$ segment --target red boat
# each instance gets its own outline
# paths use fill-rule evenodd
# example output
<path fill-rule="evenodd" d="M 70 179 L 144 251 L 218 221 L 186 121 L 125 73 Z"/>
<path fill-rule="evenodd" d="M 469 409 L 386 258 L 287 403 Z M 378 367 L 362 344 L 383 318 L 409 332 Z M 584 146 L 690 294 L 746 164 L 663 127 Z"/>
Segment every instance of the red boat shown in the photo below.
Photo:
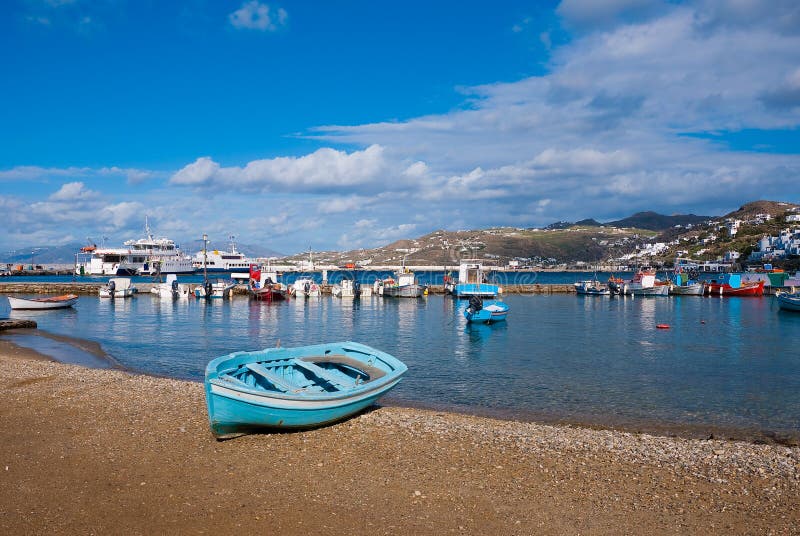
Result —
<path fill-rule="evenodd" d="M 277 272 L 272 271 L 267 267 L 262 267 L 251 263 L 248 285 L 250 295 L 253 299 L 269 301 L 286 299 L 288 294 L 288 289 L 286 285 L 277 281 Z"/>
<path fill-rule="evenodd" d="M 761 280 L 756 282 L 742 282 L 740 274 L 722 274 L 719 280 L 713 280 L 706 284 L 707 292 L 711 295 L 736 296 L 762 296 L 765 281 Z"/>

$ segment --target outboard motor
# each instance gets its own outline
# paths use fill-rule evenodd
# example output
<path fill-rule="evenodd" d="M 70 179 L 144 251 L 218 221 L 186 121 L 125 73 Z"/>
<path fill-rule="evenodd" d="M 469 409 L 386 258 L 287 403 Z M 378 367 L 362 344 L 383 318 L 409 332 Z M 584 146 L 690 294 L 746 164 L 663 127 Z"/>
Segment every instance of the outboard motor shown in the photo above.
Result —
<path fill-rule="evenodd" d="M 355 296 L 357 297 L 361 295 L 360 294 L 361 285 L 358 281 L 354 281 L 353 285 L 354 295 Z"/>
<path fill-rule="evenodd" d="M 175 293 L 179 292 L 178 291 L 178 284 L 177 280 L 173 280 L 171 286 L 172 291 Z"/>
<path fill-rule="evenodd" d="M 310 284 L 307 280 L 304 285 L 304 291 L 307 298 L 311 290 L 310 289 L 311 285 Z"/>
<path fill-rule="evenodd" d="M 469 308 L 473 314 L 481 310 L 483 306 L 483 300 L 478 296 L 473 295 L 469 299 Z"/>
<path fill-rule="evenodd" d="M 211 298 L 213 290 L 213 287 L 211 282 L 210 281 L 205 283 L 205 295 L 206 299 L 207 299 Z"/>
<path fill-rule="evenodd" d="M 113 296 L 113 295 L 115 291 L 115 282 L 114 280 L 110 280 L 108 283 L 108 288 L 111 295 Z"/>

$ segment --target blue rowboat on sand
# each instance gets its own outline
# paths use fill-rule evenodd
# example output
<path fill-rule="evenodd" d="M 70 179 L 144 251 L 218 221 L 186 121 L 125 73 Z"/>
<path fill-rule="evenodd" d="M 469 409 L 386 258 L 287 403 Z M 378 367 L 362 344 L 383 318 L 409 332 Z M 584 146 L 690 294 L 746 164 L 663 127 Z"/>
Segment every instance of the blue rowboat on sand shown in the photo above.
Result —
<path fill-rule="evenodd" d="M 262 429 L 291 429 L 310 428 L 341 420 L 369 406 L 398 383 L 407 369 L 406 365 L 389 354 L 362 344 L 353 342 L 340 342 L 292 348 L 274 348 L 251 352 L 236 352 L 212 360 L 206 367 L 205 384 L 207 406 L 212 433 L 219 439 Z"/>

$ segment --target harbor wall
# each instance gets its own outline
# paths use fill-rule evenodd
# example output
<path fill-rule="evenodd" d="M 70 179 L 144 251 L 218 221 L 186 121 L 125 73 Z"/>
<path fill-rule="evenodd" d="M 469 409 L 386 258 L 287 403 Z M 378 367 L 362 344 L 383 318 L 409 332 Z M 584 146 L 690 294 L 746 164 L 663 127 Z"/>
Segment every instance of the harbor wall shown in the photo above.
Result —
<path fill-rule="evenodd" d="M 0 282 L 0 294 L 65 294 L 69 293 L 83 295 L 97 295 L 105 283 L 67 282 L 50 283 L 46 282 L 26 282 L 22 283 Z M 503 294 L 541 294 L 572 293 L 576 292 L 572 284 L 526 284 L 524 285 L 509 285 L 503 286 Z M 139 293 L 149 293 L 151 288 L 158 283 L 134 283 Z M 444 287 L 440 285 L 433 285 L 429 287 L 429 294 L 445 294 Z M 237 295 L 247 295 L 247 287 L 243 284 L 235 286 L 233 292 Z M 331 294 L 332 285 L 321 285 L 322 294 Z"/>

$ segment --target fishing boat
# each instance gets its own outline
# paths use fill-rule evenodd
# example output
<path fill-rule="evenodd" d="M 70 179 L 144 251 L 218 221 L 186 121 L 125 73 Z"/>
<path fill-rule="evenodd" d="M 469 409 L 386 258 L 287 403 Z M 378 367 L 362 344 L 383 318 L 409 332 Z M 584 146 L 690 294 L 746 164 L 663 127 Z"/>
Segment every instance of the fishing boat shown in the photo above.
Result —
<path fill-rule="evenodd" d="M 78 296 L 73 294 L 54 296 L 38 298 L 23 298 L 7 296 L 9 303 L 11 309 L 16 309 L 20 310 L 24 309 L 31 310 L 57 309 L 70 307 L 78 301 Z"/>
<path fill-rule="evenodd" d="M 450 276 L 446 276 L 445 285 L 445 290 L 457 298 L 468 298 L 474 296 L 493 298 L 502 292 L 502 288 L 497 285 L 489 283 L 486 274 L 486 270 L 483 265 L 479 260 L 471 260 L 465 259 L 460 262 L 458 280 L 453 280 Z"/>
<path fill-rule="evenodd" d="M 101 287 L 98 294 L 100 298 L 125 298 L 133 296 L 136 291 L 136 288 L 132 286 L 130 278 L 111 278 L 105 286 Z"/>
<path fill-rule="evenodd" d="M 294 429 L 315 427 L 344 419 L 371 405 L 400 381 L 407 368 L 402 362 L 385 352 L 354 342 L 340 342 L 292 348 L 274 348 L 253 352 L 236 352 L 214 359 L 207 365 L 205 375 L 205 392 L 211 432 L 219 439 L 262 429 Z"/>
<path fill-rule="evenodd" d="M 784 310 L 791 311 L 800 312 L 800 292 L 791 293 L 780 291 L 776 295 L 777 300 L 780 308 Z"/>
<path fill-rule="evenodd" d="M 320 289 L 318 284 L 313 279 L 307 278 L 299 278 L 289 288 L 289 292 L 291 296 L 298 298 L 319 297 L 320 295 Z"/>
<path fill-rule="evenodd" d="M 175 274 L 167 274 L 165 282 L 155 284 L 150 290 L 151 293 L 165 299 L 170 299 L 187 298 L 194 295 L 194 292 L 190 285 L 186 284 L 179 284 Z"/>
<path fill-rule="evenodd" d="M 703 282 L 691 278 L 688 274 L 680 272 L 676 272 L 670 281 L 669 286 L 669 295 L 688 295 L 701 296 L 703 295 L 705 286 Z"/>
<path fill-rule="evenodd" d="M 270 301 L 287 299 L 288 294 L 288 288 L 285 284 L 278 282 L 278 274 L 268 266 L 260 266 L 256 264 L 251 264 L 249 269 L 248 290 L 251 298 L 258 300 Z"/>
<path fill-rule="evenodd" d="M 711 280 L 706 286 L 706 292 L 711 295 L 734 296 L 762 296 L 765 281 L 761 280 L 756 282 L 744 282 L 741 277 L 741 274 L 724 273 L 717 279 Z"/>
<path fill-rule="evenodd" d="M 669 284 L 661 284 L 656 281 L 656 275 L 655 271 L 642 269 L 638 271 L 630 281 L 625 283 L 623 287 L 624 294 L 636 296 L 667 296 L 669 292 Z"/>
<path fill-rule="evenodd" d="M 383 280 L 382 291 L 382 296 L 395 297 L 420 298 L 424 293 L 424 287 L 419 285 L 415 274 L 406 268 L 403 268 L 399 271 L 395 272 L 394 277 Z"/>
<path fill-rule="evenodd" d="M 603 284 L 599 280 L 593 279 L 595 280 L 586 280 L 573 283 L 577 294 L 582 295 L 610 295 L 611 291 L 608 286 Z"/>
<path fill-rule="evenodd" d="M 479 296 L 472 296 L 469 300 L 469 304 L 463 313 L 468 323 L 484 323 L 488 324 L 501 321 L 505 321 L 510 307 L 504 302 L 497 300 L 493 300 L 483 301 Z"/>

